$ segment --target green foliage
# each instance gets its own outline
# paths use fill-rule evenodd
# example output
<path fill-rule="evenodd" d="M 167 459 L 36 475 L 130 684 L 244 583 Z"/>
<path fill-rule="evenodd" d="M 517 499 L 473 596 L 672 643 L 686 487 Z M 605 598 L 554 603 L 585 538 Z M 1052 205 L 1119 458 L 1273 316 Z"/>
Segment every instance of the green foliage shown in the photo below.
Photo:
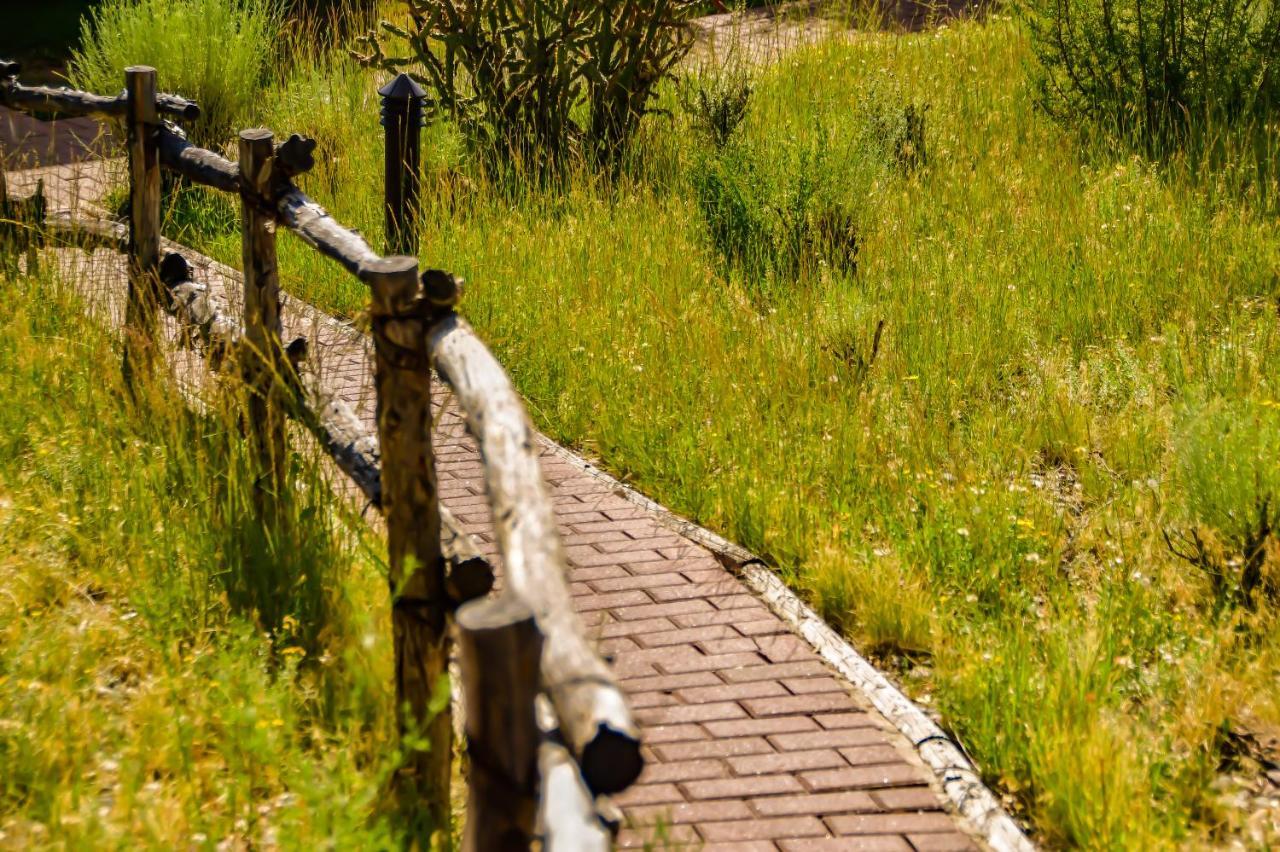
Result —
<path fill-rule="evenodd" d="M 764 297 L 825 269 L 842 276 L 856 274 L 861 243 L 861 221 L 869 195 L 924 165 L 926 154 L 923 117 L 927 107 L 905 103 L 892 78 L 876 78 L 861 95 L 857 110 L 825 118 L 800 134 L 803 141 L 778 146 L 776 138 L 757 143 L 733 139 L 745 118 L 750 89 L 739 77 L 696 87 L 685 108 L 691 122 L 712 145 L 700 154 L 690 176 L 711 244 L 726 270 L 739 271 L 754 294 Z"/>
<path fill-rule="evenodd" d="M 317 457 L 299 454 L 290 470 L 299 488 L 281 526 L 265 531 L 252 508 L 256 480 L 233 412 L 211 394 L 197 415 L 188 409 L 169 376 L 139 390 L 139 402 L 130 404 L 121 380 L 119 342 L 86 313 L 86 306 L 68 288 L 45 279 L 0 281 L 0 392 L 9 404 L 0 410 L 0 628 L 0 845 L 22 848 L 205 848 L 219 843 L 285 848 L 396 848 L 407 845 L 403 826 L 385 806 L 385 791 L 399 764 L 384 575 L 360 553 L 361 523 L 332 491 Z"/>
<path fill-rule="evenodd" d="M 235 131 L 251 123 L 273 68 L 283 25 L 283 8 L 279 0 L 105 0 L 82 22 L 80 47 L 72 57 L 69 74 L 73 86 L 103 94 L 122 90 L 125 66 L 141 64 L 157 68 L 160 89 L 192 98 L 202 107 L 202 117 L 189 129 L 191 138 L 199 144 L 216 147 L 229 143 Z"/>
<path fill-rule="evenodd" d="M 387 57 L 380 39 L 373 34 L 362 40 L 369 52 L 360 57 L 367 63 L 388 71 L 412 70 L 429 89 L 429 110 L 457 122 L 483 150 L 496 152 L 502 162 L 520 164 L 534 172 L 554 171 L 575 160 L 586 159 L 616 167 L 648 111 L 657 86 L 689 50 L 693 38 L 687 24 L 695 6 L 686 0 L 407 0 L 412 28 L 383 23 L 388 34 L 408 43 L 409 58 Z"/>
<path fill-rule="evenodd" d="M 1043 101 L 1051 112 L 1070 125 L 1081 121 L 1136 142 L 1149 152 L 1164 153 L 1215 123 L 1265 122 L 1280 105 L 1280 4 L 1269 0 L 1029 0 L 1025 7 L 1032 35 L 1032 43 L 1041 68 L 1040 83 Z"/>
<path fill-rule="evenodd" d="M 693 131 L 693 116 L 645 123 L 636 151 L 645 165 L 606 185 L 592 168 L 571 169 L 563 182 L 513 193 L 459 147 L 448 124 L 431 128 L 421 237 L 433 263 L 469 280 L 463 311 L 510 370 L 540 429 L 589 453 L 647 494 L 761 554 L 843 630 L 901 672 L 907 690 L 933 707 L 1046 846 L 1129 850 L 1279 843 L 1252 810 L 1257 790 L 1221 772 L 1224 727 L 1280 728 L 1280 638 L 1273 606 L 1218 611 L 1203 572 L 1169 552 L 1163 532 L 1211 526 L 1189 510 L 1181 467 L 1189 399 L 1232 407 L 1280 396 L 1280 322 L 1275 311 L 1280 236 L 1255 205 L 1178 172 L 1090 146 L 1042 113 L 1023 72 L 1032 58 L 1025 28 L 1000 16 L 909 36 L 866 33 L 797 48 L 775 67 L 753 68 L 747 115 L 722 151 Z M 859 243 L 857 276 L 833 273 L 810 254 L 799 278 L 748 278 L 716 249 L 696 186 L 704 168 L 744 198 L 746 225 L 771 235 L 801 180 L 809 185 L 808 219 L 832 201 L 852 215 Z M 339 126 L 359 87 L 315 80 L 275 91 L 275 126 L 327 125 L 338 149 L 303 180 L 336 217 L 371 234 L 381 229 L 379 137 L 365 110 Z M 290 291 L 352 317 L 367 305 L 367 291 L 307 246 L 281 238 L 281 272 Z M 907 106 L 927 116 L 925 157 L 910 164 Z M 239 261 L 239 238 L 229 233 L 204 244 L 226 262 Z M 726 165 L 735 156 L 751 170 L 751 184 Z M 659 104 L 678 107 L 678 93 L 663 88 Z M 1239 631 L 1232 619 L 1248 617 L 1259 629 Z"/>
<path fill-rule="evenodd" d="M 680 87 L 681 105 L 693 128 L 717 149 L 723 149 L 734 139 L 746 117 L 753 89 L 749 76 L 739 63 L 735 63 L 722 70 L 714 67 L 703 69 L 701 74 L 684 81 Z"/>
<path fill-rule="evenodd" d="M 1255 609 L 1264 598 L 1273 607 L 1280 607 L 1280 478 L 1280 414 L 1274 402 L 1218 401 L 1195 407 L 1184 415 L 1176 446 L 1185 512 L 1196 527 L 1169 539 L 1170 548 L 1206 572 L 1216 604 L 1242 604 Z"/>

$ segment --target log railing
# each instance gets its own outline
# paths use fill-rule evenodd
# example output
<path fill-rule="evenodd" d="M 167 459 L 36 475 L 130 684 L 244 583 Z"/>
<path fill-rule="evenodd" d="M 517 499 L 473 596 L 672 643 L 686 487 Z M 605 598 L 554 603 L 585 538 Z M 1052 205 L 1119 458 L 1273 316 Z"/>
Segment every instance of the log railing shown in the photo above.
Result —
<path fill-rule="evenodd" d="M 43 203 L 18 204 L 0 192 L 7 216 L 26 210 L 43 237 L 65 244 L 118 250 L 128 254 L 129 296 L 124 333 L 126 375 L 135 380 L 157 360 L 157 312 L 174 315 L 182 335 L 201 344 L 214 367 L 239 371 L 249 403 L 246 437 L 263 470 L 260 506 L 265 524 L 286 480 L 287 416 L 300 421 L 385 518 L 390 567 L 397 703 L 402 729 L 425 733 L 431 748 L 415 754 L 405 772 L 437 828 L 449 825 L 452 724 L 449 712 L 428 713 L 432 695 L 446 675 L 454 636 L 462 673 L 469 789 L 464 849 L 607 849 L 618 821 L 607 796 L 627 788 L 642 771 L 639 732 L 617 681 L 590 643 L 571 605 L 564 552 L 538 462 L 537 444 L 522 402 L 501 365 L 456 310 L 462 281 L 440 270 L 421 273 L 414 257 L 380 255 L 358 234 L 342 226 L 293 182 L 314 166 L 314 142 L 294 135 L 279 145 L 266 129 L 241 132 L 238 163 L 190 143 L 174 122 L 198 118 L 197 104 L 157 91 L 155 69 L 127 68 L 124 94 L 109 96 L 19 84 L 16 64 L 0 61 L 0 104 L 22 111 L 67 116 L 106 116 L 124 123 L 128 145 L 131 205 L 128 224 L 80 217 L 72 210 L 45 215 Z M 276 227 L 290 231 L 369 287 L 375 357 L 377 432 L 370 432 L 345 403 L 327 393 L 308 360 L 305 339 L 283 345 Z M 221 311 L 180 254 L 160 254 L 161 169 L 242 199 L 243 312 L 238 319 Z M 432 444 L 432 383 L 436 375 L 452 387 L 481 453 L 505 580 L 503 592 L 494 595 L 492 570 L 438 499 Z M 404 76 L 383 89 L 386 136 L 386 238 L 393 250 L 415 251 L 421 91 Z"/>

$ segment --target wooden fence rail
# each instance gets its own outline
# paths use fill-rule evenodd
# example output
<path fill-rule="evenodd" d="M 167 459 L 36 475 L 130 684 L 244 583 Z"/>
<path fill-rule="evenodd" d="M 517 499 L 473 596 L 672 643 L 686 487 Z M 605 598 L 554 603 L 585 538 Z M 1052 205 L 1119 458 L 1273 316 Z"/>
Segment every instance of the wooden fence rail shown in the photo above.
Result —
<path fill-rule="evenodd" d="M 406 772 L 437 827 L 449 825 L 452 725 L 449 712 L 429 714 L 432 693 L 447 674 L 451 643 L 457 637 L 466 715 L 469 799 L 464 849 L 608 849 L 618 819 L 606 796 L 629 787 L 642 770 L 639 732 L 618 683 L 588 640 L 570 602 L 564 552 L 538 462 L 537 446 L 522 402 L 499 362 L 456 311 L 462 281 L 442 271 L 421 273 L 413 256 L 382 256 L 299 189 L 293 180 L 313 167 L 315 143 L 294 135 L 279 145 L 266 129 L 241 132 L 238 163 L 191 144 L 174 122 L 198 118 L 199 106 L 176 95 L 158 93 L 154 68 L 127 68 L 123 95 L 107 96 L 17 83 L 18 65 L 0 60 L 0 103 L 27 112 L 111 117 L 126 124 L 130 170 L 130 220 L 128 225 L 1 200 L 6 211 L 30 209 L 37 230 L 48 240 L 127 253 L 130 285 L 125 331 L 126 376 L 148 369 L 157 356 L 156 313 L 163 309 L 175 317 L 183 334 L 204 348 L 214 368 L 238 370 L 250 401 L 246 435 L 264 471 L 260 508 L 269 523 L 272 504 L 286 484 L 287 415 L 301 422 L 385 517 L 390 565 L 397 703 L 402 729 L 425 732 L 431 749 L 416 754 Z M 328 394 L 308 361 L 306 340 L 282 344 L 280 278 L 275 251 L 276 226 L 282 226 L 369 286 L 375 357 L 377 434 L 370 433 L 346 404 Z M 160 255 L 161 169 L 242 199 L 243 318 L 229 317 L 218 307 L 180 254 Z M 505 577 L 504 591 L 492 596 L 493 572 L 438 499 L 431 441 L 433 376 L 451 385 L 479 444 Z M 384 88 L 386 240 L 394 251 L 416 251 L 421 90 L 403 75 Z"/>

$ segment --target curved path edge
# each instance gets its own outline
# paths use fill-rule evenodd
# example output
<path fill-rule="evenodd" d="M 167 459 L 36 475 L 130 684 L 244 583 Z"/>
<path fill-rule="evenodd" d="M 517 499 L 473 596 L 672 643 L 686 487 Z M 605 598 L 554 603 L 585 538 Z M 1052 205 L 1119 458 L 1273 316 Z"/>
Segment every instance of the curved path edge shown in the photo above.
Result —
<path fill-rule="evenodd" d="M 546 450 L 608 486 L 612 492 L 644 509 L 665 527 L 711 551 L 726 569 L 734 574 L 838 672 L 864 693 L 876 709 L 909 739 L 918 756 L 932 770 L 947 797 L 980 837 L 996 852 L 1033 852 L 1038 848 L 1002 806 L 994 793 L 984 784 L 977 769 L 954 740 L 947 733 L 799 597 L 760 558 L 744 548 L 683 517 L 622 482 L 580 456 L 537 431 L 536 436 Z"/>

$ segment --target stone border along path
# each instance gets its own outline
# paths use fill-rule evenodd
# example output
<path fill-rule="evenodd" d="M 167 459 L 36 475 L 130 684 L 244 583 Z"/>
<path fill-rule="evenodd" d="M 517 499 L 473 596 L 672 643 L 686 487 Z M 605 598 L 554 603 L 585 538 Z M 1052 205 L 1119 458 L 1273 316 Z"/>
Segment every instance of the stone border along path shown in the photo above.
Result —
<path fill-rule="evenodd" d="M 747 552 L 665 510 L 543 437 L 542 463 L 571 565 L 570 580 L 578 610 L 611 660 L 643 729 L 647 767 L 638 784 L 616 798 L 629 821 L 617 840 L 620 847 L 660 846 L 744 850 L 886 849 L 890 850 L 1034 849 L 978 778 L 963 754 L 944 733 Z M 364 335 L 297 299 L 287 299 L 284 311 L 286 339 L 302 333 L 311 341 L 322 379 L 372 424 L 370 343 Z M 443 386 L 435 441 L 442 499 L 491 558 L 496 555 L 478 451 Z M 78 209 L 87 216 L 110 184 L 112 163 L 97 161 L 10 174 L 10 190 L 23 195 L 43 178 L 52 209 Z M 52 252 L 64 277 L 85 292 L 92 307 L 118 325 L 125 291 L 124 257 L 110 253 L 57 249 Z M 240 277 L 234 270 L 170 243 L 165 249 L 183 251 L 216 298 L 234 303 Z"/>

